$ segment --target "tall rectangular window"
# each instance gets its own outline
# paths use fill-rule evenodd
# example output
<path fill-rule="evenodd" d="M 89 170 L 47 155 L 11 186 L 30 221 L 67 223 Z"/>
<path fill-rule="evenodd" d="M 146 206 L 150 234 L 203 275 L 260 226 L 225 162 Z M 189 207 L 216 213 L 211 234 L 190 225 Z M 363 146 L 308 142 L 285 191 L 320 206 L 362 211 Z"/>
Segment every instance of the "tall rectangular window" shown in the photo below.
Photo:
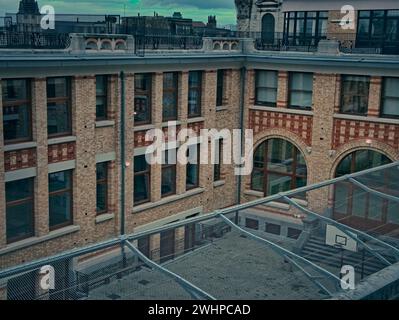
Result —
<path fill-rule="evenodd" d="M 145 73 L 143 74 L 135 74 L 135 90 L 134 94 L 135 100 L 135 124 L 137 125 L 147 124 L 151 123 L 151 114 L 152 110 L 151 105 L 152 101 L 151 97 L 152 93 L 152 73 Z"/>
<path fill-rule="evenodd" d="M 216 106 L 221 106 L 223 105 L 224 87 L 225 75 L 225 71 L 226 70 L 221 69 L 217 70 L 217 89 Z"/>
<path fill-rule="evenodd" d="M 72 170 L 65 171 L 59 172 L 49 174 L 49 224 L 50 230 L 54 230 L 72 224 L 73 219 L 72 212 L 73 212 L 72 205 Z"/>
<path fill-rule="evenodd" d="M 69 135 L 72 133 L 71 116 L 71 109 L 70 78 L 66 77 L 59 77 L 55 78 L 47 78 L 47 119 L 48 133 L 49 137 L 53 137 L 60 136 Z"/>
<path fill-rule="evenodd" d="M 291 72 L 289 75 L 289 107 L 292 108 L 305 109 L 310 110 L 312 107 L 313 82 L 313 73 L 305 73 Z"/>
<path fill-rule="evenodd" d="M 256 70 L 256 76 L 255 83 L 256 81 L 255 100 L 257 105 L 262 105 L 275 107 L 277 102 L 278 75 L 278 72 L 276 71 Z"/>
<path fill-rule="evenodd" d="M 6 231 L 7 243 L 10 243 L 34 236 L 34 187 L 33 178 L 19 180 L 5 183 L 6 199 Z"/>
<path fill-rule="evenodd" d="M 31 82 L 27 79 L 7 79 L 2 81 L 3 123 L 4 140 L 6 144 L 28 141 L 32 139 L 31 118 Z"/>
<path fill-rule="evenodd" d="M 161 193 L 162 197 L 172 195 L 176 193 L 176 149 L 171 150 L 166 150 L 163 154 L 162 174 L 161 181 Z"/>
<path fill-rule="evenodd" d="M 189 77 L 188 100 L 188 117 L 196 117 L 201 116 L 201 111 L 202 77 L 202 72 L 200 71 L 190 71 L 189 73 Z"/>
<path fill-rule="evenodd" d="M 367 115 L 368 108 L 369 92 L 369 77 L 365 76 L 343 75 L 342 78 L 341 101 L 341 112 L 346 113 L 362 115 Z"/>
<path fill-rule="evenodd" d="M 108 162 L 102 162 L 104 163 L 100 163 L 96 164 L 96 210 L 97 214 L 101 214 L 109 212 L 108 211 Z"/>
<path fill-rule="evenodd" d="M 163 121 L 173 120 L 177 120 L 178 98 L 178 72 L 168 72 L 163 74 Z"/>
<path fill-rule="evenodd" d="M 199 154 L 199 145 L 190 145 L 187 151 L 188 155 L 188 159 L 189 161 L 186 166 L 186 190 L 188 190 L 196 188 L 199 186 L 199 163 L 200 159 Z"/>
<path fill-rule="evenodd" d="M 145 155 L 134 156 L 134 205 L 145 203 L 150 201 L 150 172 L 151 174 L 150 168 L 151 168 L 146 159 Z"/>
<path fill-rule="evenodd" d="M 384 78 L 383 83 L 382 95 L 381 112 L 381 116 L 386 117 L 399 118 L 399 78 Z"/>
<path fill-rule="evenodd" d="M 107 119 L 107 115 L 108 109 L 107 111 L 108 99 L 108 76 L 104 75 L 97 75 L 96 78 L 96 120 L 98 121 Z"/>
<path fill-rule="evenodd" d="M 221 179 L 221 169 L 222 157 L 223 139 L 219 139 L 216 143 L 215 158 L 214 168 L 213 172 L 214 172 L 213 180 L 216 181 L 220 181 Z"/>

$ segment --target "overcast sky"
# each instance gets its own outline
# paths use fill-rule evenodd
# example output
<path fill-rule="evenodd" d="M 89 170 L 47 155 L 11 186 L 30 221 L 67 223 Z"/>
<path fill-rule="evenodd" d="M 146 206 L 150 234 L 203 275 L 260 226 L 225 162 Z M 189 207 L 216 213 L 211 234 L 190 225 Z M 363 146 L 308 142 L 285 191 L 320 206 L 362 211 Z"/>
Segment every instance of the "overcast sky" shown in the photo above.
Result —
<path fill-rule="evenodd" d="M 56 13 L 103 14 L 120 14 L 122 17 L 124 13 L 124 5 L 126 5 L 126 15 L 135 15 L 139 12 L 143 15 L 152 15 L 154 11 L 162 15 L 170 16 L 176 11 L 180 11 L 184 17 L 191 18 L 202 21 L 207 21 L 208 15 L 217 15 L 218 24 L 235 24 L 236 15 L 234 3 L 234 0 L 67 0 L 63 1 L 59 0 L 38 0 L 39 7 L 46 5 L 52 5 L 55 9 Z M 0 16 L 4 16 L 5 12 L 17 12 L 19 0 L 0 0 Z"/>

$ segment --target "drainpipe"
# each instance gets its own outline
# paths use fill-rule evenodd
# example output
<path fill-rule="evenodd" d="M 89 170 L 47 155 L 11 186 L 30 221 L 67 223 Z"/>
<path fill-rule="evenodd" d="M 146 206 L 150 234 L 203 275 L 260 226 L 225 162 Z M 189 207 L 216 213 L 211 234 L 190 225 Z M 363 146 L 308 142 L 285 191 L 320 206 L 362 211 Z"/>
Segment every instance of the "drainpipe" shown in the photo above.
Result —
<path fill-rule="evenodd" d="M 121 169 L 121 183 L 120 190 L 121 188 L 120 207 L 121 216 L 120 231 L 121 236 L 125 235 L 125 175 L 126 167 L 125 144 L 125 76 L 123 71 L 120 72 L 121 86 L 121 99 L 120 122 L 120 137 Z"/>
<path fill-rule="evenodd" d="M 245 137 L 243 133 L 244 133 L 244 116 L 245 98 L 245 94 L 246 72 L 246 68 L 245 66 L 241 68 L 240 73 L 240 112 L 239 127 L 242 131 L 241 132 L 241 141 L 240 152 L 241 158 L 243 157 L 244 153 L 244 147 Z M 241 202 L 241 191 L 242 179 L 241 175 L 237 175 L 237 187 L 236 204 L 240 204 Z M 236 211 L 235 216 L 235 223 L 238 224 L 238 219 L 239 213 L 240 212 Z"/>
<path fill-rule="evenodd" d="M 121 166 L 121 177 L 120 190 L 121 194 L 120 199 L 120 235 L 122 239 L 125 234 L 125 186 L 126 166 L 125 143 L 125 75 L 123 71 L 120 72 L 121 88 L 121 99 L 120 122 L 120 144 Z M 124 269 L 127 265 L 125 249 L 125 242 L 123 239 L 121 242 L 121 249 L 122 263 Z"/>

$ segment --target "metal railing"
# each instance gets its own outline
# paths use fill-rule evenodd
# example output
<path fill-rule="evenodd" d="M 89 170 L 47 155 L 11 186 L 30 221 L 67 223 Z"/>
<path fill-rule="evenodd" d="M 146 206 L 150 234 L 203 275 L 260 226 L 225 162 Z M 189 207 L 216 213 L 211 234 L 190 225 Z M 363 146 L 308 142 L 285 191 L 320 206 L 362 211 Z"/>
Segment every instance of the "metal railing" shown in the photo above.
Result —
<path fill-rule="evenodd" d="M 341 52 L 346 53 L 371 54 L 399 54 L 399 39 L 393 39 L 392 37 L 386 36 L 373 39 L 358 35 L 355 33 L 330 33 L 323 35 L 295 34 L 278 33 L 252 33 L 247 35 L 255 39 L 255 47 L 257 50 L 278 51 L 291 51 L 312 52 L 317 51 L 318 44 L 322 40 L 337 40 L 339 43 L 339 48 Z M 241 36 L 243 35 L 237 32 L 236 36 Z"/>
<path fill-rule="evenodd" d="M 7 49 L 65 49 L 69 47 L 71 42 L 70 35 L 65 33 L 53 33 L 19 32 L 0 32 L 0 48 Z"/>

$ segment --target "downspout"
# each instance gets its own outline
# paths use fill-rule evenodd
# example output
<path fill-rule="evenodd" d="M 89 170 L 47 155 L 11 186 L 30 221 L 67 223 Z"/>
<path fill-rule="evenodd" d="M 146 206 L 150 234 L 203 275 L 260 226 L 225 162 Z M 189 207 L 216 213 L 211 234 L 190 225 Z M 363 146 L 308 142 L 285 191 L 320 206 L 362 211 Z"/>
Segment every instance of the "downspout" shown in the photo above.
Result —
<path fill-rule="evenodd" d="M 244 118 L 245 96 L 245 91 L 246 75 L 246 71 L 247 71 L 245 66 L 243 66 L 240 71 L 240 110 L 239 127 L 241 130 L 241 137 L 240 154 L 241 158 L 243 157 L 244 153 L 244 145 L 245 139 L 244 132 Z M 240 204 L 241 202 L 241 191 L 242 179 L 241 175 L 237 175 L 237 185 L 236 204 Z M 239 213 L 238 210 L 235 214 L 235 223 L 238 224 L 238 217 Z"/>
<path fill-rule="evenodd" d="M 120 225 L 120 234 L 121 236 L 125 235 L 125 186 L 126 166 L 125 143 L 125 75 L 123 71 L 120 72 L 121 86 L 121 99 L 120 122 L 120 142 L 121 164 L 121 183 L 120 188 L 121 192 L 120 203 L 120 212 L 121 212 L 120 216 L 121 220 Z"/>
<path fill-rule="evenodd" d="M 121 177 L 120 190 L 121 194 L 120 199 L 120 238 L 124 239 L 125 231 L 125 187 L 126 165 L 125 142 L 125 75 L 123 71 L 120 72 L 121 86 L 121 99 L 120 122 L 120 143 L 121 165 Z M 127 264 L 125 250 L 125 241 L 123 239 L 120 243 L 121 247 L 122 264 L 125 268 Z"/>

